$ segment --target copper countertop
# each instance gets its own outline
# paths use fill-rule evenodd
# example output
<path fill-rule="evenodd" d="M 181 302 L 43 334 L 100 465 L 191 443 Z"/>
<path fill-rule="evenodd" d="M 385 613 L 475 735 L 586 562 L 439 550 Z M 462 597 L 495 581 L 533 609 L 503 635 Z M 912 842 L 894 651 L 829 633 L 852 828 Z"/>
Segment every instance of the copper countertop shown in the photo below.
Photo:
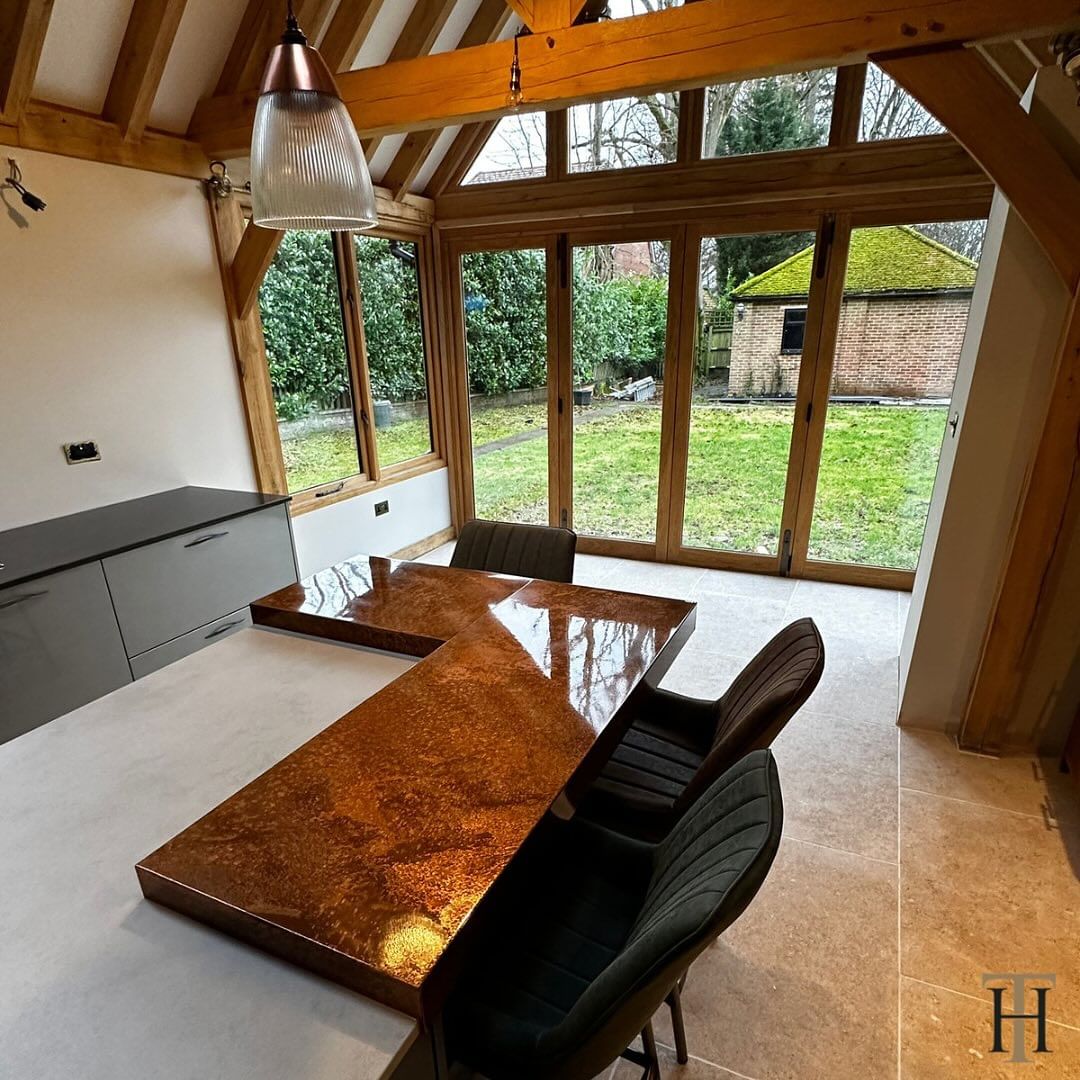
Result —
<path fill-rule="evenodd" d="M 527 583 L 526 579 L 372 556 L 357 556 L 265 597 L 250 606 L 255 624 L 424 657 Z"/>
<path fill-rule="evenodd" d="M 693 603 L 532 580 L 484 612 L 434 652 L 141 862 L 137 868 L 145 895 L 424 1020 L 440 1008 L 455 961 L 446 959 L 465 922 L 562 790 L 589 782 L 621 736 L 620 710 L 643 681 L 659 678 L 694 629 Z"/>

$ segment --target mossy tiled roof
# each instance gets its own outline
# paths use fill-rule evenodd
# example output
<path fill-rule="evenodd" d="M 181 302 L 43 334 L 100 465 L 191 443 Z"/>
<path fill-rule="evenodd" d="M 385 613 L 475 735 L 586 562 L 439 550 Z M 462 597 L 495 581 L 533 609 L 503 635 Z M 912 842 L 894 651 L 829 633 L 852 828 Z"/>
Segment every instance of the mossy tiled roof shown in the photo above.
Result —
<path fill-rule="evenodd" d="M 889 293 L 901 291 L 930 291 L 971 288 L 975 280 L 977 263 L 907 226 L 856 229 L 852 235 L 845 281 L 845 292 L 857 294 Z M 732 291 L 734 298 L 748 300 L 808 296 L 815 252 L 811 246 L 747 281 Z"/>

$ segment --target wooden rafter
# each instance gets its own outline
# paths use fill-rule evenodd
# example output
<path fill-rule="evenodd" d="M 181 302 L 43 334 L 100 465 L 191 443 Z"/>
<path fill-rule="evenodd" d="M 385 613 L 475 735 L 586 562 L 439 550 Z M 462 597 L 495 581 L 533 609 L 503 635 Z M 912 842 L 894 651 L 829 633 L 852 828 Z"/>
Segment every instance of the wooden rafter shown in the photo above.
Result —
<path fill-rule="evenodd" d="M 1080 25 L 1080 10 L 1075 0 L 937 0 L 842 0 L 786 6 L 781 16 L 765 20 L 758 0 L 704 0 L 631 18 L 579 25 L 521 38 L 520 48 L 526 106 L 545 111 L 613 97 L 695 87 L 736 78 L 862 62 L 872 54 L 1032 34 L 1055 27 Z M 342 95 L 362 135 L 379 135 L 496 118 L 505 113 L 507 80 L 513 46 L 507 41 L 349 72 L 338 79 Z M 251 94 L 206 99 L 197 107 L 192 130 L 216 157 L 242 151 L 248 140 L 255 101 Z"/>
<path fill-rule="evenodd" d="M 879 58 L 877 62 L 896 82 L 915 97 L 949 129 L 997 185 L 1046 252 L 1072 292 L 1080 279 L 1080 181 L 1033 119 L 976 51 L 958 47 L 902 57 Z"/>
<path fill-rule="evenodd" d="M 507 0 L 508 4 L 530 30 L 535 32 L 568 27 L 572 25 L 586 4 L 587 0 Z"/>
<path fill-rule="evenodd" d="M 103 118 L 117 125 L 123 138 L 140 139 L 147 124 L 151 109 L 187 0 L 136 0 L 131 12 L 103 108 Z"/>
<path fill-rule="evenodd" d="M 336 73 L 350 67 L 377 16 L 384 6 L 385 0 L 352 0 L 352 2 L 342 2 L 334 13 L 320 47 L 320 51 L 330 70 Z"/>
<path fill-rule="evenodd" d="M 432 176 L 427 188 L 430 195 L 436 197 L 445 193 L 447 189 L 461 180 L 462 175 L 490 137 L 497 125 L 497 121 L 485 121 L 463 127 L 456 136 Z"/>
<path fill-rule="evenodd" d="M 1013 93 L 1019 98 L 1026 90 L 1037 69 L 1026 50 L 1021 48 L 1018 42 L 995 42 L 978 46 L 979 53 Z"/>
<path fill-rule="evenodd" d="M 431 151 L 440 134 L 441 128 L 423 132 L 410 132 L 379 182 L 394 193 L 396 198 L 407 192 Z M 457 48 L 467 48 L 496 40 L 505 27 L 511 16 L 509 8 L 500 0 L 483 0 L 458 43 Z"/>
<path fill-rule="evenodd" d="M 453 10 L 456 0 L 418 0 L 389 54 L 388 64 L 426 56 L 430 50 Z M 377 151 L 382 137 L 377 135 L 364 141 L 364 150 L 369 162 Z"/>
<path fill-rule="evenodd" d="M 0 124 L 16 124 L 30 98 L 53 6 L 53 0 L 5 0 L 0 6 Z"/>

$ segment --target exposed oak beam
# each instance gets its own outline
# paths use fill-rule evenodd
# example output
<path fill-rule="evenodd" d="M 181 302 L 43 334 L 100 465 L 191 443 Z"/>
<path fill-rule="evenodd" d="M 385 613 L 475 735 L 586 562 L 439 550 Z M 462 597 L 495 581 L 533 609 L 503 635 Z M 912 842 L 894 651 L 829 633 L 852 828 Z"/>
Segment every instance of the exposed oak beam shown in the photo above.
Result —
<path fill-rule="evenodd" d="M 423 132 L 410 132 L 381 179 L 380 183 L 395 193 L 395 197 L 399 197 L 408 191 L 441 133 L 441 128 Z M 496 40 L 512 16 L 503 0 L 483 0 L 458 43 L 457 48 L 467 48 Z"/>
<path fill-rule="evenodd" d="M 966 197 L 985 205 L 992 189 L 985 175 L 951 136 L 940 135 L 908 140 L 715 159 L 685 165 L 635 169 L 605 174 L 581 174 L 561 180 L 523 181 L 508 185 L 477 185 L 447 192 L 436 199 L 436 218 L 443 228 L 500 225 L 666 210 L 693 210 L 734 206 L 775 207 L 794 200 L 816 199 L 820 205 L 842 208 L 853 198 L 937 192 L 950 200 Z"/>
<path fill-rule="evenodd" d="M 125 139 L 116 125 L 85 113 L 31 101 L 25 108 L 16 127 L 0 125 L 0 143 L 34 150 L 168 174 L 201 179 L 208 175 L 209 162 L 200 145 L 183 138 L 148 130 L 139 141 Z"/>
<path fill-rule="evenodd" d="M 1044 249 L 1072 292 L 1080 279 L 1080 181 L 1013 94 L 975 51 L 957 47 L 898 58 L 879 58 L 877 62 L 899 84 L 931 111 L 953 134 L 998 186 Z"/>
<path fill-rule="evenodd" d="M 355 59 L 375 19 L 384 6 L 385 0 L 343 0 L 330 22 L 320 48 L 323 58 L 332 72 L 347 71 Z"/>
<path fill-rule="evenodd" d="M 530 30 L 534 32 L 570 27 L 586 5 L 587 0 L 507 0 L 508 4 Z"/>
<path fill-rule="evenodd" d="M 257 300 L 261 284 L 282 240 L 285 233 L 281 230 L 263 228 L 249 221 L 244 231 L 231 262 L 230 276 L 238 318 L 245 319 L 252 310 Z"/>
<path fill-rule="evenodd" d="M 988 64 L 1018 98 L 1023 95 L 1036 72 L 1037 66 L 1032 61 L 1026 50 L 1022 50 L 1018 42 L 996 42 L 979 46 L 978 50 Z"/>
<path fill-rule="evenodd" d="M 526 107 L 549 110 L 612 97 L 694 87 L 737 78 L 862 62 L 875 53 L 1033 33 L 1057 26 L 1080 25 L 1080 4 L 1073 0 L 913 0 L 821 0 L 812 4 L 787 1 L 775 17 L 764 17 L 760 0 L 703 0 L 630 18 L 581 25 L 524 37 L 519 41 Z M 506 90 L 513 45 L 500 42 L 351 72 L 339 77 L 340 90 L 362 135 L 379 135 L 496 118 L 506 112 Z M 239 153 L 247 146 L 255 102 L 253 94 L 203 100 L 196 110 L 192 131 L 216 157 Z"/>
<path fill-rule="evenodd" d="M 135 0 L 114 69 L 102 113 L 104 119 L 117 125 L 123 138 L 138 139 L 146 127 L 153 103 L 187 0 Z"/>
<path fill-rule="evenodd" d="M 0 124 L 16 124 L 30 98 L 53 6 L 53 0 L 5 0 L 0 5 Z"/>

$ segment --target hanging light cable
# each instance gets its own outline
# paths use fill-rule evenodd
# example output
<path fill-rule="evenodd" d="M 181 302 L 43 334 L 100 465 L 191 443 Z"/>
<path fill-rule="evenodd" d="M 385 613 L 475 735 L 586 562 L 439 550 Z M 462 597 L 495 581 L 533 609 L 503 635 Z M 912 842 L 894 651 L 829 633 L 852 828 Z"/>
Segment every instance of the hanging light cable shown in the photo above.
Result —
<path fill-rule="evenodd" d="M 271 52 L 263 75 L 255 117 L 251 153 L 252 221 L 268 228 L 314 230 L 364 230 L 377 224 L 374 190 L 360 141 L 333 77 L 317 50 L 310 46 L 297 21 L 289 0 L 285 34 Z"/>

